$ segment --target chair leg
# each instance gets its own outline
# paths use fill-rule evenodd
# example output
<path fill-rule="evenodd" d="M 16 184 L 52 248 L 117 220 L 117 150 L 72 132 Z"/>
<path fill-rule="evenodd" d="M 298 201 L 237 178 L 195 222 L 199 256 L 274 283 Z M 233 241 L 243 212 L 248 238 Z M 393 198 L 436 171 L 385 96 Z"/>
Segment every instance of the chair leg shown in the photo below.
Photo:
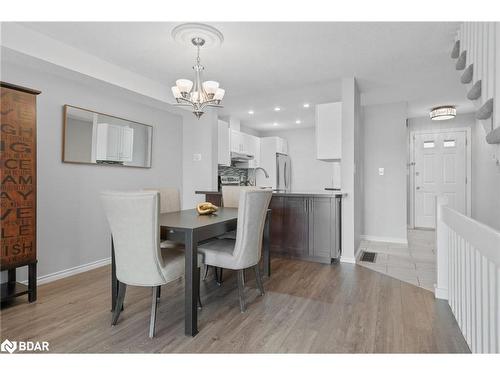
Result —
<path fill-rule="evenodd" d="M 258 264 L 254 266 L 254 267 L 256 282 L 262 297 L 265 293 L 264 290 L 261 276 L 260 271 L 259 264 Z"/>
<path fill-rule="evenodd" d="M 238 290 L 239 296 L 240 310 L 242 313 L 245 312 L 246 308 L 244 290 L 244 283 L 243 279 L 244 277 L 243 270 L 238 270 L 237 273 Z"/>
<path fill-rule="evenodd" d="M 217 285 L 220 286 L 222 285 L 223 277 L 223 268 L 215 267 L 216 281 Z"/>
<path fill-rule="evenodd" d="M 150 321 L 149 338 L 153 338 L 155 334 L 156 314 L 158 301 L 159 297 L 159 292 L 160 288 L 161 287 L 157 286 L 152 288 L 152 297 L 151 314 Z"/>
<path fill-rule="evenodd" d="M 202 307 L 201 296 L 201 269 L 202 268 L 198 267 L 198 282 L 199 286 L 198 293 L 198 309 L 200 309 L 201 310 L 203 306 Z M 207 265 L 206 267 L 208 267 Z"/>
<path fill-rule="evenodd" d="M 111 323 L 113 326 L 116 325 L 117 321 L 122 310 L 124 298 L 125 298 L 126 288 L 126 284 L 119 282 L 118 283 L 118 296 L 117 296 L 115 308 L 112 317 L 112 323 Z"/>
<path fill-rule="evenodd" d="M 205 268 L 203 280 L 206 280 L 208 276 L 209 268 L 210 266 L 209 265 L 205 265 Z"/>
<path fill-rule="evenodd" d="M 158 303 L 161 297 L 161 286 L 156 287 L 158 288 L 157 295 L 157 297 Z"/>

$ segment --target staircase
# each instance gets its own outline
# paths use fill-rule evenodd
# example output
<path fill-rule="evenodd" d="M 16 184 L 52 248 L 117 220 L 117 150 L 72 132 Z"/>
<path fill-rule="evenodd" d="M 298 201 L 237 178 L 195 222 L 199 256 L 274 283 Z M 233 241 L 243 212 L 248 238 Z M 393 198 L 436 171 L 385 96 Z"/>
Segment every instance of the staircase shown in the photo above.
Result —
<path fill-rule="evenodd" d="M 486 141 L 491 144 L 500 144 L 500 24 L 496 22 L 463 22 L 457 32 L 456 40 L 452 50 L 451 57 L 456 59 L 456 70 L 462 71 L 461 82 L 467 87 L 467 98 L 474 102 L 476 110 L 476 119 L 480 120 L 487 134 Z"/>

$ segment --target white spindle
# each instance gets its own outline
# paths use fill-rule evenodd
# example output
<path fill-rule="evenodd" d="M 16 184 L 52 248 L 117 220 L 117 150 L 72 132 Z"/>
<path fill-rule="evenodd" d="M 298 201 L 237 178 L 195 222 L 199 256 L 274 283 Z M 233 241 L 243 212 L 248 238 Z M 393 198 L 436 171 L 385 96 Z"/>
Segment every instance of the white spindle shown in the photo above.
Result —
<path fill-rule="evenodd" d="M 482 256 L 482 278 L 483 310 L 483 347 L 485 352 L 489 354 L 489 329 L 490 327 L 488 318 L 489 316 L 489 310 L 490 306 L 489 301 L 488 278 L 488 263 L 486 257 Z"/>

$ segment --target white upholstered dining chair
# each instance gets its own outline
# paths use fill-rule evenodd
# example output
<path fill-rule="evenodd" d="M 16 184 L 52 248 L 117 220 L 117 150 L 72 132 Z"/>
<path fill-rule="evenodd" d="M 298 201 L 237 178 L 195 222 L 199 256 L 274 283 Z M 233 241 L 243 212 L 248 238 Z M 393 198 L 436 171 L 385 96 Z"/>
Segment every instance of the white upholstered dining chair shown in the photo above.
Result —
<path fill-rule="evenodd" d="M 211 266 L 228 269 L 237 270 L 237 278 L 239 295 L 240 309 L 243 313 L 246 309 L 244 293 L 244 270 L 248 268 L 253 268 L 255 272 L 256 280 L 262 296 L 264 293 L 259 267 L 259 263 L 261 256 L 263 233 L 267 211 L 272 195 L 271 190 L 257 190 L 247 189 L 241 191 L 239 195 L 238 214 L 238 223 L 236 235 L 236 239 L 221 238 L 199 245 L 198 250 L 204 254 L 204 263 Z"/>
<path fill-rule="evenodd" d="M 252 186 L 233 186 L 227 185 L 221 187 L 222 197 L 222 206 L 232 208 L 238 208 L 239 204 L 239 200 L 241 191 L 258 190 L 259 188 Z M 222 285 L 223 275 L 223 269 L 221 268 L 214 267 L 215 280 L 219 286 Z M 236 231 L 234 230 L 225 233 L 217 238 L 221 239 L 236 239 Z M 210 266 L 206 265 L 203 279 L 205 280 L 207 278 Z"/>
<path fill-rule="evenodd" d="M 180 211 L 181 207 L 179 190 L 176 188 L 167 187 L 157 188 L 158 189 L 150 188 L 142 189 L 145 191 L 155 191 L 159 192 L 160 196 L 160 214 L 165 213 Z M 160 247 L 163 249 L 184 249 L 184 246 L 181 244 L 173 241 L 167 240 L 162 240 L 160 243 Z"/>
<path fill-rule="evenodd" d="M 116 325 L 122 308 L 125 296 L 126 286 L 140 286 L 152 288 L 152 300 L 149 336 L 153 337 L 155 333 L 156 312 L 159 299 L 160 286 L 180 278 L 184 273 L 184 252 L 177 249 L 160 249 L 160 239 L 159 217 L 160 207 L 160 194 L 155 191 L 135 191 L 131 192 L 115 191 L 101 192 L 105 214 L 110 227 L 114 245 L 116 270 L 116 276 L 119 282 L 118 295 L 112 319 L 112 325 Z M 198 266 L 202 261 L 202 255 L 198 255 Z"/>

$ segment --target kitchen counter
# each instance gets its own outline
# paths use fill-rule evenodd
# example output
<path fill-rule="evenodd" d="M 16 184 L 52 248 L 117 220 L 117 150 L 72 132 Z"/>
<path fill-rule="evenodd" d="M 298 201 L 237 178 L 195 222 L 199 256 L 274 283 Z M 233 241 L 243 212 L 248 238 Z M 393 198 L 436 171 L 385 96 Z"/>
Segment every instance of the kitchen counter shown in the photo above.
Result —
<path fill-rule="evenodd" d="M 278 256 L 282 256 L 329 264 L 341 257 L 341 205 L 342 197 L 346 195 L 341 191 L 302 192 L 296 191 L 291 193 L 281 192 L 273 192 L 269 207 L 271 211 L 270 232 L 271 253 Z M 205 195 L 205 200 L 218 206 L 222 206 L 222 193 L 214 190 L 201 190 L 194 193 Z"/>
<path fill-rule="evenodd" d="M 339 191 L 324 191 L 322 192 L 273 192 L 273 196 L 280 197 L 337 197 L 341 197 L 346 195 L 346 193 Z M 220 195 L 223 194 L 219 191 L 195 191 L 196 194 L 211 195 Z"/>

